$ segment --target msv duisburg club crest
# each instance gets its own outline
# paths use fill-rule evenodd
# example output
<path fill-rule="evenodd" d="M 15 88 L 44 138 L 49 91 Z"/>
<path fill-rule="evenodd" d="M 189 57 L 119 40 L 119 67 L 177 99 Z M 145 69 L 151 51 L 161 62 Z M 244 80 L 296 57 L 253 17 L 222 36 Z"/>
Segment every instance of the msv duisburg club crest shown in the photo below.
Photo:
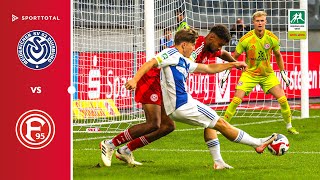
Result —
<path fill-rule="evenodd" d="M 56 56 L 57 52 L 57 47 L 55 41 L 52 36 L 48 33 L 44 31 L 40 30 L 34 30 L 28 32 L 22 36 L 18 44 L 17 49 L 18 56 L 21 62 L 27 67 L 34 70 L 40 70 L 45 68 L 51 65 L 53 62 Z"/>

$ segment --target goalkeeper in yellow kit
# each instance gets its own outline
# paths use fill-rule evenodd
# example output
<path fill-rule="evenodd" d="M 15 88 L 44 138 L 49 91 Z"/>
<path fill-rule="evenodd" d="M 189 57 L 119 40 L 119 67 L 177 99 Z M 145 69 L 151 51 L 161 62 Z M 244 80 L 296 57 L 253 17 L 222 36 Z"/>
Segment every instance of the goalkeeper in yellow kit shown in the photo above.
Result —
<path fill-rule="evenodd" d="M 247 71 L 242 73 L 237 85 L 235 94 L 224 115 L 226 121 L 230 121 L 236 111 L 236 109 L 241 103 L 244 96 L 249 94 L 256 85 L 259 84 L 265 93 L 270 93 L 277 99 L 280 105 L 283 118 L 286 124 L 286 127 L 289 133 L 296 134 L 300 133 L 291 125 L 291 111 L 287 99 L 278 79 L 277 78 L 270 64 L 271 53 L 273 50 L 282 78 L 288 87 L 290 82 L 284 69 L 283 59 L 280 52 L 279 41 L 276 35 L 274 35 L 271 31 L 264 29 L 267 22 L 266 18 L 267 14 L 263 11 L 258 11 L 253 14 L 252 20 L 255 28 L 242 36 L 237 46 L 233 57 L 237 60 L 244 50 L 246 53 L 246 62 L 248 66 Z"/>

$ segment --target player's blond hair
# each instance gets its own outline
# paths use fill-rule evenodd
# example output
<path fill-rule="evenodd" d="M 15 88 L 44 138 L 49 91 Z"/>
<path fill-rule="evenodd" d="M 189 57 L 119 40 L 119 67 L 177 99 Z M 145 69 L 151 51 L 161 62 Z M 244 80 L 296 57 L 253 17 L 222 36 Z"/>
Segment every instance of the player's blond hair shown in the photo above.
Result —
<path fill-rule="evenodd" d="M 264 11 L 256 11 L 252 16 L 252 20 L 255 20 L 255 17 L 267 16 L 267 13 Z"/>

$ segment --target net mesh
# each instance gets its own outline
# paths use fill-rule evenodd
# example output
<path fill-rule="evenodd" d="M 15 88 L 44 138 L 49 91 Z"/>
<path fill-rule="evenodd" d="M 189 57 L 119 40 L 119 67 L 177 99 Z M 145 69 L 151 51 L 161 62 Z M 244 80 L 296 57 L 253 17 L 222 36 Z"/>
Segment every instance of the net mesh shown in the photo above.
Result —
<path fill-rule="evenodd" d="M 118 132 L 144 120 L 144 115 L 140 104 L 135 103 L 133 93 L 124 89 L 124 83 L 133 76 L 136 71 L 145 61 L 145 51 L 147 47 L 145 43 L 144 10 L 144 0 L 73 0 L 73 85 L 77 88 L 73 98 L 73 118 L 74 132 Z M 288 39 L 287 25 L 288 9 L 299 8 L 299 1 L 295 0 L 290 1 L 258 0 L 239 0 L 233 1 L 221 0 L 155 0 L 155 54 L 170 44 L 163 43 L 165 37 L 172 38 L 181 23 L 178 19 L 178 15 L 182 16 L 182 21 L 199 31 L 200 35 L 206 36 L 213 24 L 224 24 L 229 28 L 232 35 L 232 39 L 229 45 L 224 48 L 229 51 L 233 52 L 239 38 L 245 33 L 253 28 L 251 24 L 251 15 L 258 10 L 265 10 L 268 15 L 266 28 L 272 31 L 280 40 L 282 53 L 285 64 L 285 69 L 289 70 L 289 76 L 293 79 L 299 75 L 300 63 L 300 49 L 298 41 Z M 222 115 L 233 96 L 236 84 L 241 74 L 240 70 L 232 70 L 226 88 L 220 88 L 218 84 L 222 74 L 211 75 L 203 74 L 190 75 L 188 80 L 189 90 L 193 97 L 210 106 Z M 281 118 L 278 101 L 263 92 L 260 86 L 256 86 L 249 96 L 245 97 L 238 109 L 235 117 L 248 117 Z M 272 64 L 289 100 L 290 107 L 294 107 L 297 103 L 297 84 L 293 83 L 287 88 L 281 79 L 274 57 L 272 57 Z M 207 61 L 211 63 L 215 62 L 224 63 L 220 58 Z"/>

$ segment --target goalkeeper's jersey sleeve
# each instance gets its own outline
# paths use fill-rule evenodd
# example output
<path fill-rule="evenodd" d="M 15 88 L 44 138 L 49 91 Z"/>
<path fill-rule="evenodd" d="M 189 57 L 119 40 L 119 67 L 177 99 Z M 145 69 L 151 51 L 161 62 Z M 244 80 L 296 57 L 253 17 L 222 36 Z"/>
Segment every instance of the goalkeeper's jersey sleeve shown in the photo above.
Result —
<path fill-rule="evenodd" d="M 266 29 L 264 35 L 261 39 L 255 34 L 254 30 L 252 30 L 247 33 L 241 38 L 240 39 L 238 45 L 236 46 L 236 50 L 238 54 L 241 54 L 242 52 L 246 52 L 246 62 L 248 66 L 247 72 L 253 76 L 266 76 L 274 72 L 270 63 L 270 62 L 272 51 L 276 51 L 280 49 L 280 44 L 278 39 L 276 35 L 274 35 L 271 31 L 267 30 Z"/>

